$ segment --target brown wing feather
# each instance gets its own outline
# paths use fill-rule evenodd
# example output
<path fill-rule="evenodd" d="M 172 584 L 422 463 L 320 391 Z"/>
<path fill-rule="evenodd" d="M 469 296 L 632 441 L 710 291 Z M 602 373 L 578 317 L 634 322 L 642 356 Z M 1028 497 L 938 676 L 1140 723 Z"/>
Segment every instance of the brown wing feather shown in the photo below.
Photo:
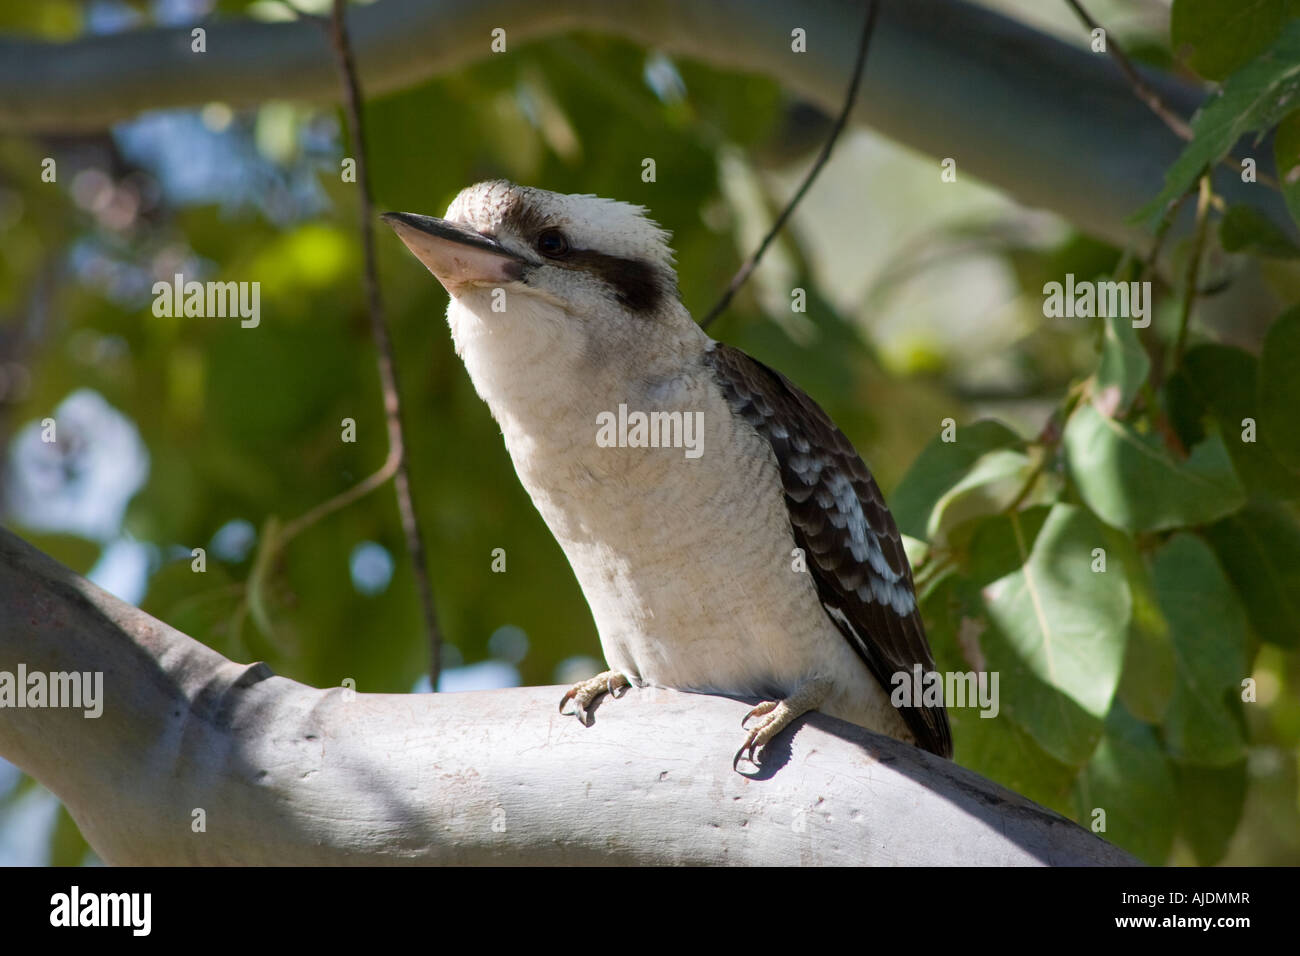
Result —
<path fill-rule="evenodd" d="M 803 550 L 826 612 L 887 693 L 893 689 L 892 676 L 901 671 L 910 675 L 917 662 L 928 672 L 935 667 L 916 605 L 912 576 L 897 527 L 872 476 L 850 442 L 811 398 L 779 373 L 737 349 L 717 342 L 705 355 L 733 409 L 770 442 L 778 462 L 796 544 Z M 953 741 L 944 707 L 902 707 L 903 717 L 923 748 L 950 758 Z M 860 505 L 860 519 L 850 497 Z"/>

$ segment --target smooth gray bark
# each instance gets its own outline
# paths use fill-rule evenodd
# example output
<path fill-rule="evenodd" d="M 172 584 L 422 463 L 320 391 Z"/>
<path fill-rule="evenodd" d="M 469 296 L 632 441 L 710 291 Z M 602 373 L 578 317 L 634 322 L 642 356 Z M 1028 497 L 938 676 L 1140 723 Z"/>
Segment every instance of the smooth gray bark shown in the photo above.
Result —
<path fill-rule="evenodd" d="M 1080 49 L 962 0 L 882 0 L 882 14 L 853 118 L 924 154 L 957 159 L 958 175 L 972 175 L 1031 205 L 1053 210 L 1087 232 L 1123 245 L 1143 233 L 1125 220 L 1156 193 L 1183 143 L 1134 96 L 1108 55 Z M 492 29 L 507 30 L 507 55 L 531 40 L 576 30 L 611 34 L 727 69 L 767 74 L 832 114 L 838 110 L 851 69 L 864 8 L 860 0 L 664 0 L 653 4 L 637 0 L 383 0 L 349 15 L 363 85 L 370 96 L 406 87 L 489 57 Z M 100 128 L 150 109 L 200 105 L 215 100 L 245 108 L 272 98 L 325 102 L 337 100 L 338 82 L 323 32 L 311 23 L 215 22 L 207 24 L 206 53 L 191 53 L 189 29 L 146 30 L 61 44 L 0 40 L 0 129 L 63 131 Z M 1289 234 L 1295 230 L 1277 192 L 1219 169 L 1214 188 L 1228 203 L 1252 202 Z M 1203 98 L 1202 90 L 1152 71 L 1149 80 L 1171 106 L 1188 116 Z M 808 52 L 792 53 L 790 37 L 795 26 L 807 30 Z M 1252 150 L 1263 169 L 1272 169 L 1271 148 Z M 1185 210 L 1173 234 L 1186 230 L 1191 214 Z"/>
<path fill-rule="evenodd" d="M 0 528 L 0 671 L 103 671 L 106 703 L 99 719 L 71 709 L 0 709 L 0 753 L 58 794 L 99 856 L 113 864 L 698 864 L 1117 865 L 1135 861 L 1072 822 L 945 760 L 816 713 L 774 743 L 761 773 L 747 778 L 731 770 L 746 704 L 724 698 L 656 690 L 634 691 L 599 706 L 591 728 L 556 713 L 560 687 L 439 695 L 348 694 L 341 688 L 318 690 L 272 674 L 263 664 L 239 665 L 105 592 Z M 193 832 L 194 811 L 202 808 L 207 832 Z"/>

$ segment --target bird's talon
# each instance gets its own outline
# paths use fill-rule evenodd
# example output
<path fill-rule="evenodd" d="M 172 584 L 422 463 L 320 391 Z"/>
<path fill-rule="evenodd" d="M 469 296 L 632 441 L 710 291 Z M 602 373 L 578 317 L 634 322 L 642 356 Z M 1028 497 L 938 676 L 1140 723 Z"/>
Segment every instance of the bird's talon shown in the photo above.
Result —
<path fill-rule="evenodd" d="M 749 754 L 748 761 L 756 766 L 759 766 L 756 756 L 754 744 L 757 735 L 757 731 L 752 731 L 747 739 L 735 756 L 733 763 L 733 770 L 738 771 L 739 764 L 748 750 Z"/>
<path fill-rule="evenodd" d="M 617 688 L 626 687 L 628 683 L 627 678 L 620 673 L 611 671 L 577 683 L 568 689 L 562 697 L 559 710 L 562 715 L 566 715 L 565 706 L 571 699 L 576 705 L 572 713 L 583 725 L 588 727 L 592 725 L 591 705 L 603 694 L 608 693 L 616 698 L 621 695 L 616 694 Z"/>
<path fill-rule="evenodd" d="M 780 703 L 776 701 L 764 701 L 751 709 L 742 719 L 741 726 L 745 729 L 748 720 L 757 717 L 762 717 L 772 712 Z"/>

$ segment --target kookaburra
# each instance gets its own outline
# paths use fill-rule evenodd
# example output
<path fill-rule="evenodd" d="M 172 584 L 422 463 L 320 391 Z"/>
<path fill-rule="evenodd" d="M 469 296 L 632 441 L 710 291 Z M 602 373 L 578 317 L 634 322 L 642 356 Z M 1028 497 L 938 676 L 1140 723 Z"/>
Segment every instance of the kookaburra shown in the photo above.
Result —
<path fill-rule="evenodd" d="M 800 714 L 815 709 L 950 757 L 952 736 L 943 706 L 892 706 L 893 675 L 934 670 L 899 532 L 866 465 L 822 409 L 780 373 L 704 333 L 680 301 L 668 234 L 636 206 L 588 195 L 564 195 L 493 180 L 463 189 L 442 219 L 392 212 L 382 217 L 451 295 L 447 317 L 457 353 L 500 427 L 519 478 L 564 551 L 590 605 L 609 670 L 568 690 L 580 720 L 598 696 L 632 684 L 763 699 L 744 719 L 749 732 L 737 756 L 757 761 L 763 746 Z"/>

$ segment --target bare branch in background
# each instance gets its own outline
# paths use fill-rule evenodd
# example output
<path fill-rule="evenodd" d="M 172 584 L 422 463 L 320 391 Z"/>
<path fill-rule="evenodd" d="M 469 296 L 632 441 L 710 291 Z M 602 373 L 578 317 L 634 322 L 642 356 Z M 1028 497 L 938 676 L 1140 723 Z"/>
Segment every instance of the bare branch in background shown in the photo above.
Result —
<path fill-rule="evenodd" d="M 325 502 L 285 526 L 263 545 L 278 551 L 299 534 L 328 515 L 353 502 L 393 478 L 400 517 L 418 591 L 430 653 L 430 677 L 432 689 L 437 689 L 441 668 L 441 636 L 428 569 L 426 552 L 411 489 L 406 455 L 400 393 L 391 339 L 385 320 L 378 279 L 373 232 L 374 211 L 369 179 L 361 93 L 346 28 L 345 0 L 334 0 L 331 18 L 308 17 L 328 28 L 343 88 L 343 109 L 356 165 L 356 174 L 360 197 L 360 235 L 364 259 L 364 278 L 368 313 L 383 395 L 389 450 L 384 466 L 355 486 Z"/>
<path fill-rule="evenodd" d="M 369 179 L 361 93 L 346 27 L 345 14 L 346 0 L 334 0 L 331 24 L 331 36 L 344 91 L 344 108 L 356 162 L 358 187 L 360 192 L 360 232 L 363 248 L 368 310 L 383 394 L 390 452 L 396 459 L 394 482 L 401 520 L 418 592 L 430 650 L 430 677 L 432 689 L 436 691 L 441 669 L 441 638 L 429 575 L 426 554 L 411 490 L 405 447 L 400 394 L 391 340 L 385 321 L 379 287 L 373 232 L 374 211 Z"/>
<path fill-rule="evenodd" d="M 963 173 L 1001 190 L 1025 205 L 1052 210 L 1084 232 L 1121 246 L 1150 235 L 1129 216 L 1160 190 L 1164 175 L 1185 144 L 1136 97 L 1125 78 L 1106 59 L 980 5 L 959 0 L 878 0 L 879 20 L 872 43 L 872 95 L 857 98 L 850 119 L 926 156 L 956 158 Z M 259 104 L 268 96 L 300 102 L 336 102 L 337 82 L 323 32 L 304 22 L 267 23 L 235 18 L 209 23 L 207 54 L 191 55 L 187 28 L 150 28 L 56 43 L 0 36 L 0 130 L 99 129 L 149 110 L 221 102 L 235 110 Z M 657 4 L 585 3 L 580 27 L 724 70 L 769 76 L 828 115 L 838 112 L 854 59 L 863 3 L 845 0 L 797 6 L 797 23 L 816 44 L 816 55 L 791 53 L 792 6 L 785 0 L 661 0 Z M 358 67 L 370 96 L 411 87 L 434 76 L 447 75 L 493 55 L 482 38 L 497 22 L 510 22 L 512 47 L 571 32 L 578 26 L 562 5 L 510 0 L 387 0 L 353 8 L 348 17 Z M 1297 231 L 1281 197 L 1222 168 L 1213 186 L 1228 205 L 1249 201 L 1289 237 Z M 1171 110 L 1188 117 L 1206 99 L 1202 87 L 1170 74 L 1144 68 L 1142 77 Z M 1191 235 L 1193 217 L 1184 214 L 1172 227 L 1171 240 Z"/>
<path fill-rule="evenodd" d="M 877 19 L 878 7 L 876 0 L 870 0 L 859 44 L 857 57 L 841 110 L 818 157 L 800 185 L 756 249 L 735 274 L 720 299 L 710 310 L 700 324 L 705 330 L 723 312 L 757 266 L 763 255 L 819 174 L 829 157 L 834 145 L 846 124 L 857 96 L 868 50 Z"/>
<path fill-rule="evenodd" d="M 1126 78 L 1137 97 L 1177 135 L 1184 140 L 1191 141 L 1194 137 L 1194 132 L 1188 122 L 1168 107 L 1157 92 L 1143 79 L 1118 42 L 1094 20 L 1078 0 L 1064 0 L 1090 30 L 1102 29 L 1106 34 L 1105 48 Z M 1258 181 L 1276 190 L 1280 187 L 1273 177 L 1262 171 L 1257 171 L 1256 176 Z M 1242 162 L 1230 155 L 1221 160 L 1222 164 L 1240 173 Z"/>

